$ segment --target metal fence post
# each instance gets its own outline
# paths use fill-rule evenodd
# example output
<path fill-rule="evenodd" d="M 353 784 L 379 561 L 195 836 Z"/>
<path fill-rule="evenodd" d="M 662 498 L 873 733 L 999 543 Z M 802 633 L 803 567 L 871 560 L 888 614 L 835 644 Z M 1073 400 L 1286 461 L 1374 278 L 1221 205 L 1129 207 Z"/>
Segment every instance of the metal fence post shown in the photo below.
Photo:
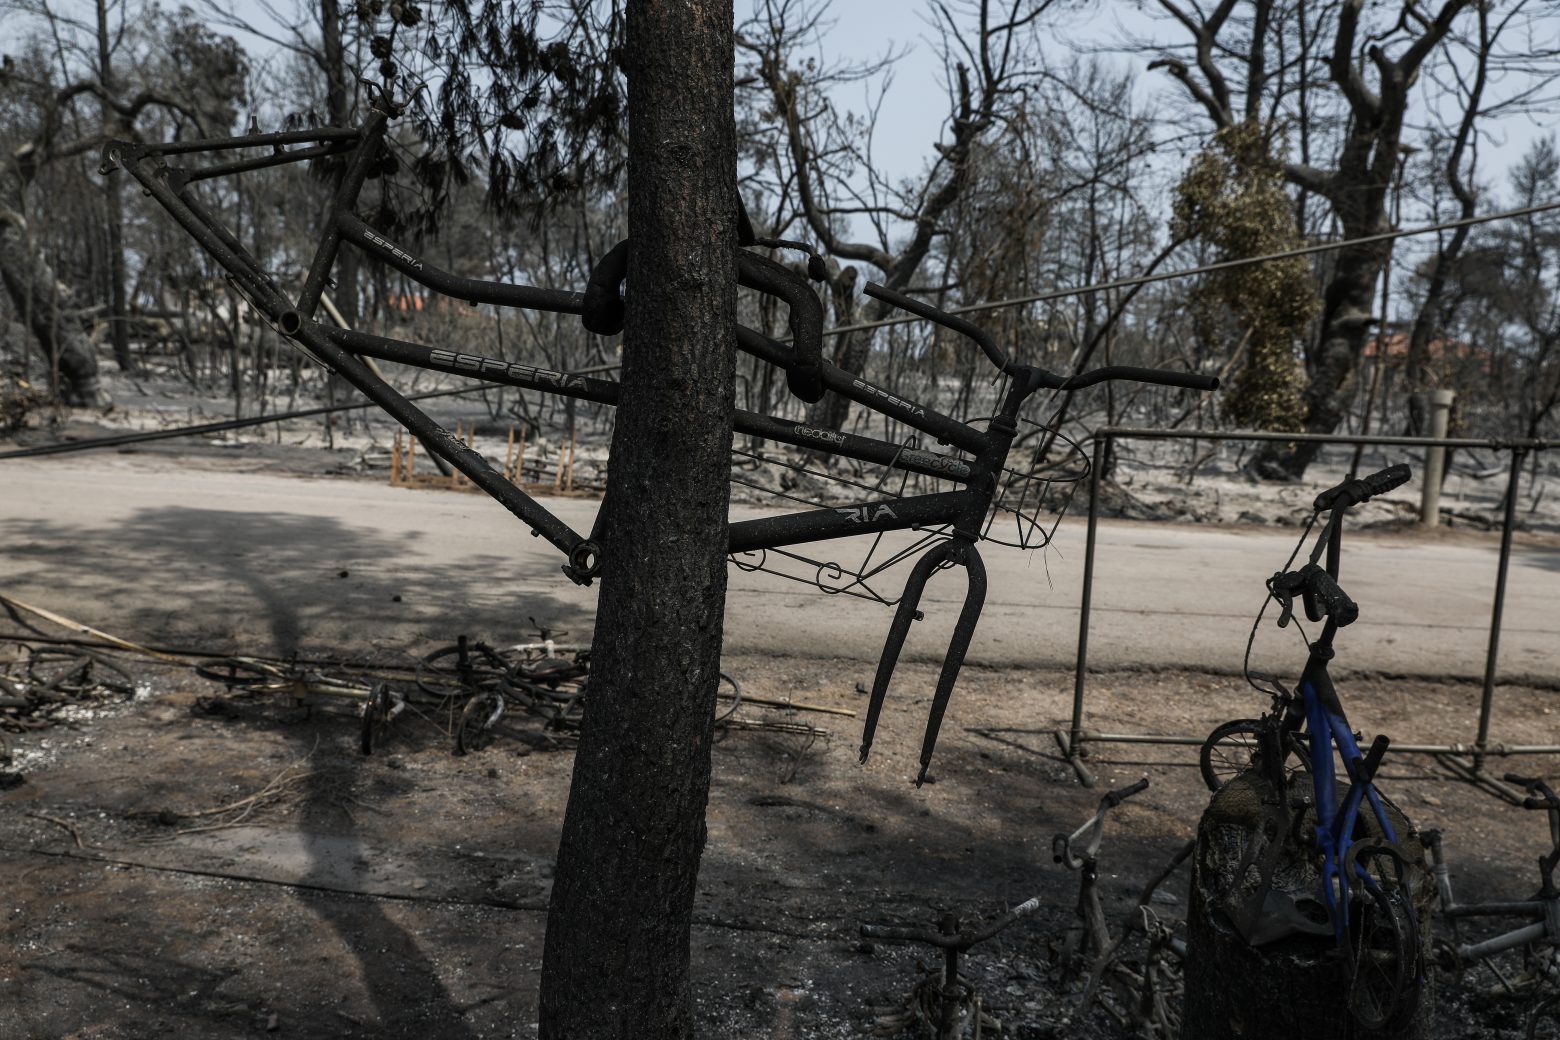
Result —
<path fill-rule="evenodd" d="M 1526 452 L 1524 448 L 1513 448 L 1503 519 L 1502 533 L 1481 703 L 1477 737 L 1475 742 L 1474 771 L 1482 769 L 1485 749 L 1488 741 L 1501 626 L 1521 469 Z"/>
<path fill-rule="evenodd" d="M 1442 444 L 1433 444 L 1427 447 L 1421 485 L 1422 495 L 1420 522 L 1423 526 L 1434 527 L 1439 524 L 1439 505 L 1446 451 Z M 1446 439 L 1451 407 L 1456 395 L 1454 390 L 1438 389 L 1431 394 L 1430 423 L 1429 437 L 1439 440 Z"/>
<path fill-rule="evenodd" d="M 1102 470 L 1111 435 L 1107 433 L 1096 437 L 1091 468 L 1089 506 L 1080 611 L 1078 643 L 1075 668 L 1074 696 L 1070 729 L 1063 749 L 1085 787 L 1093 787 L 1094 779 L 1082 763 L 1082 725 L 1086 679 L 1088 638 Z"/>

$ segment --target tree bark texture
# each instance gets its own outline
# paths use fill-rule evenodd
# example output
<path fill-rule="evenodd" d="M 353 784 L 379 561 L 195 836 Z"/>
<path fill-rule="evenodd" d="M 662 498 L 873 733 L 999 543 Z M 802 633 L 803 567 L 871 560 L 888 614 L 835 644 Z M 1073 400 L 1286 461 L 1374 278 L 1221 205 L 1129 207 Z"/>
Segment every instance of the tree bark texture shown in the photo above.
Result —
<path fill-rule="evenodd" d="M 692 1034 L 689 964 L 690 921 L 702 848 L 726 581 L 725 545 L 734 368 L 736 197 L 731 0 L 630 0 L 627 7 L 629 266 L 621 400 L 598 530 L 603 562 L 591 681 L 551 896 L 540 991 L 540 1035 L 548 1040 L 687 1037 Z"/>
<path fill-rule="evenodd" d="M 51 384 L 65 403 L 74 406 L 92 406 L 102 402 L 96 354 L 80 326 L 61 316 L 62 305 L 54 272 L 42 255 L 33 246 L 22 218 L 12 213 L 0 211 L 0 280 L 20 322 L 26 325 L 39 345 L 44 363 L 49 366 Z"/>
<path fill-rule="evenodd" d="M 1257 867 L 1242 868 L 1252 838 L 1262 830 L 1273 795 L 1270 786 L 1255 769 L 1242 773 L 1213 796 L 1199 823 L 1189 907 L 1182 1036 L 1208 1040 L 1307 1040 L 1328 1037 L 1380 1040 L 1414 1040 L 1427 1035 L 1434 1006 L 1433 974 L 1427 971 L 1416 1012 L 1395 1028 L 1367 1032 L 1353 1019 L 1348 1006 L 1349 980 L 1330 936 L 1293 935 L 1253 948 L 1235 931 L 1230 919 L 1253 889 Z M 1315 820 L 1309 813 L 1286 839 L 1272 887 L 1295 898 L 1320 898 L 1320 881 L 1311 849 L 1294 838 L 1294 832 L 1309 833 Z M 1425 882 L 1414 892 L 1422 947 L 1428 960 L 1433 886 Z M 1391 805 L 1387 808 L 1406 854 L 1422 862 L 1423 849 L 1411 835 L 1408 821 Z M 1311 792 L 1311 776 L 1297 772 L 1290 785 L 1289 799 Z"/>

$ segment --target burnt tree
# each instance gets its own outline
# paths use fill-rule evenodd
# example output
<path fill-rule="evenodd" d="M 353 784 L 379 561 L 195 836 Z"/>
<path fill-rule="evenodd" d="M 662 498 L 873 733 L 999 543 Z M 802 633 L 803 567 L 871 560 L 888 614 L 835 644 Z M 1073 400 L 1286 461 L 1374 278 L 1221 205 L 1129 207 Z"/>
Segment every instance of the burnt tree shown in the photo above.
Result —
<path fill-rule="evenodd" d="M 540 992 L 540 1034 L 549 1040 L 687 1037 L 692 1032 L 689 969 L 690 921 L 702 848 L 726 581 L 725 544 L 734 366 L 736 199 L 731 0 L 628 0 L 627 13 L 629 264 L 621 397 L 600 523 L 603 573 L 592 659 L 591 692 L 582 727 L 549 910 Z"/>
<path fill-rule="evenodd" d="M 1362 25 L 1364 0 L 1346 0 L 1338 9 L 1325 72 L 1341 99 L 1344 127 L 1329 169 L 1301 161 L 1285 163 L 1284 175 L 1292 185 L 1326 200 L 1345 240 L 1378 234 L 1388 229 L 1388 200 L 1396 171 L 1410 91 L 1424 62 L 1440 44 L 1471 0 L 1445 0 L 1431 16 L 1406 3 L 1397 22 L 1379 34 Z M 1296 88 L 1305 106 L 1306 92 L 1313 90 L 1300 69 L 1300 86 L 1291 88 L 1265 65 L 1271 33 L 1283 31 L 1274 0 L 1257 0 L 1243 47 L 1229 41 L 1237 0 L 1223 0 L 1207 14 L 1181 7 L 1173 0 L 1159 1 L 1193 39 L 1194 67 L 1172 56 L 1153 63 L 1177 78 L 1220 131 L 1242 122 L 1268 123 L 1280 101 L 1274 92 Z M 1329 434 L 1340 425 L 1349 404 L 1349 384 L 1376 320 L 1375 291 L 1390 250 L 1385 241 L 1340 247 L 1324 289 L 1319 331 L 1308 352 L 1304 430 Z M 1303 474 L 1319 447 L 1316 443 L 1275 444 L 1259 454 L 1253 469 L 1270 479 L 1294 479 Z M 1244 82 L 1233 87 L 1220 64 L 1222 56 L 1242 55 Z"/>

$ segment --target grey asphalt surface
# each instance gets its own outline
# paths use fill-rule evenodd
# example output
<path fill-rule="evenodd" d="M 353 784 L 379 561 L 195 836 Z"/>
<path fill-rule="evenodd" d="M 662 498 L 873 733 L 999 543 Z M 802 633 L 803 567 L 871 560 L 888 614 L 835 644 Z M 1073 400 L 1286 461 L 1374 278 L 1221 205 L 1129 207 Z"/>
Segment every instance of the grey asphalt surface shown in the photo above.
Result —
<path fill-rule="evenodd" d="M 588 633 L 596 594 L 564 579 L 559 555 L 495 503 L 480 495 L 394 488 L 366 480 L 312 479 L 238 471 L 161 456 L 121 454 L 0 462 L 0 593 L 140 642 L 226 651 L 336 655 L 374 646 L 417 655 L 464 632 L 498 643 L 524 639 L 531 617 L 582 638 Z M 1238 669 L 1265 578 L 1285 561 L 1298 533 L 1293 530 L 1102 522 L 1088 657 L 1091 666 Z M 1361 533 L 1347 538 L 1342 583 L 1361 605 L 1363 619 L 1338 637 L 1338 668 L 1416 676 L 1482 677 L 1498 555 L 1498 537 Z M 1075 658 L 1086 527 L 1082 516 L 1068 516 L 1049 549 L 1029 552 L 989 545 L 983 551 L 991 587 L 969 660 L 984 665 L 1070 666 Z M 733 567 L 725 638 L 728 650 L 876 660 L 893 615 L 890 607 Z M 1519 541 L 1511 565 L 1499 661 L 1502 678 L 1560 679 L 1560 547 Z M 965 591 L 960 571 L 936 574 L 921 605 L 927 619 L 912 630 L 906 658 L 940 658 Z M 1265 625 L 1255 659 L 1269 670 L 1293 671 L 1305 655 L 1297 634 Z M 557 498 L 548 504 L 577 530 L 588 530 L 596 502 Z M 843 564 L 860 560 L 867 543 L 838 542 L 809 548 Z M 902 562 L 872 583 L 886 597 L 897 597 L 910 566 Z"/>

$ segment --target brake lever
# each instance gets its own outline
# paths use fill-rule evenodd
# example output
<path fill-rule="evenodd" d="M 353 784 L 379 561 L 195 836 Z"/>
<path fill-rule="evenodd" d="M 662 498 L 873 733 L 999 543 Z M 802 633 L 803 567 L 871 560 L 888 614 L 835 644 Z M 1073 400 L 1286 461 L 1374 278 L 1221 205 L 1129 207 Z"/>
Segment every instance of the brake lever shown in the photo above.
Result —
<path fill-rule="evenodd" d="M 1270 595 L 1282 608 L 1277 623 L 1280 628 L 1287 627 L 1293 617 L 1294 598 L 1296 590 L 1304 586 L 1304 579 L 1296 572 L 1278 571 L 1267 582 Z"/>

